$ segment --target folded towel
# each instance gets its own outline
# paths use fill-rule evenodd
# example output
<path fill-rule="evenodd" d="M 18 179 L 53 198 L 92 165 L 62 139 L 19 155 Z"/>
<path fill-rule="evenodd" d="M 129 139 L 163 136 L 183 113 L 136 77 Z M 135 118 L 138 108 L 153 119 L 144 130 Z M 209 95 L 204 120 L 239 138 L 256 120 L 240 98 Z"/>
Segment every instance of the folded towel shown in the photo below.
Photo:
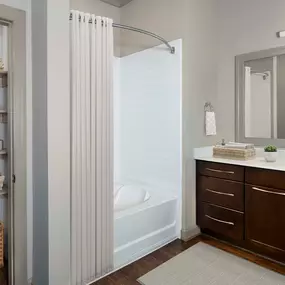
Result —
<path fill-rule="evenodd" d="M 226 148 L 241 149 L 252 149 L 254 148 L 254 144 L 238 143 L 234 142 L 230 142 L 225 145 Z"/>
<path fill-rule="evenodd" d="M 216 123 L 215 112 L 212 112 L 209 111 L 205 112 L 205 131 L 207 136 L 213 136 L 217 134 L 216 129 Z"/>

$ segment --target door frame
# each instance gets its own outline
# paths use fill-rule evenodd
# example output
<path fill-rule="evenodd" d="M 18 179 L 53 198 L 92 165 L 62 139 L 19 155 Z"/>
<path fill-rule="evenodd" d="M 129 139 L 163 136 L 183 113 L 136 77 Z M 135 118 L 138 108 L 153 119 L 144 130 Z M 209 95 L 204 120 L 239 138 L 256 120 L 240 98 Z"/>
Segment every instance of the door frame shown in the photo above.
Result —
<path fill-rule="evenodd" d="M 8 81 L 8 125 L 10 132 L 10 140 L 8 149 L 9 161 L 9 170 L 10 174 L 8 178 L 10 187 L 11 186 L 8 199 L 9 219 L 9 285 L 17 285 L 28 284 L 27 271 L 27 172 L 26 113 L 26 12 L 0 4 L 0 19 L 8 25 L 8 34 L 9 38 L 8 43 L 9 58 Z M 13 173 L 16 177 L 16 183 L 13 182 Z M 17 157 L 16 161 L 13 157 Z"/>

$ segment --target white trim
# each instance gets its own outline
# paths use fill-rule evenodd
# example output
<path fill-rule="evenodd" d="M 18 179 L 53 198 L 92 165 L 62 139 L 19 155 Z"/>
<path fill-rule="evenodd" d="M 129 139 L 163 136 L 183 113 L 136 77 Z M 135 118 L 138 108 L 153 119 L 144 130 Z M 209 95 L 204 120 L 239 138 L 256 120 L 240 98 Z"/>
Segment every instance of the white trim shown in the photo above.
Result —
<path fill-rule="evenodd" d="M 9 53 L 8 98 L 9 96 L 8 109 L 8 125 L 10 133 L 9 152 L 9 177 L 8 177 L 10 189 L 9 202 L 10 209 L 9 216 L 10 221 L 9 230 L 9 237 L 10 241 L 9 250 L 9 285 L 19 285 L 23 284 L 23 280 L 28 280 L 27 273 L 27 200 L 26 196 L 27 192 L 27 166 L 26 162 L 27 158 L 26 139 L 26 49 L 26 12 L 0 4 L 0 18 L 4 19 L 13 23 L 9 29 L 9 45 L 8 49 Z M 12 184 L 12 174 L 16 174 L 16 183 Z M 14 162 L 13 157 L 18 157 Z"/>
<path fill-rule="evenodd" d="M 181 239 L 186 242 L 187 241 L 188 241 L 194 238 L 199 235 L 200 235 L 201 232 L 199 227 L 195 226 L 197 227 L 190 229 L 181 230 Z"/>

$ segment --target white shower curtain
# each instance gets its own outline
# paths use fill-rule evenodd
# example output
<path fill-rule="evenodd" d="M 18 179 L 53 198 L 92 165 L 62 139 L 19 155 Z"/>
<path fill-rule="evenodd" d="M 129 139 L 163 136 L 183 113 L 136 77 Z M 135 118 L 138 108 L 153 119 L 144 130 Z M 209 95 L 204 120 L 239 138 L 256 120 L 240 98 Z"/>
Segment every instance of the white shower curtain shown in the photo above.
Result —
<path fill-rule="evenodd" d="M 72 160 L 71 231 L 71 265 L 72 285 L 83 285 L 113 270 L 113 35 L 112 20 L 72 10 L 71 33 L 71 99 L 72 151 L 71 156 Z"/>

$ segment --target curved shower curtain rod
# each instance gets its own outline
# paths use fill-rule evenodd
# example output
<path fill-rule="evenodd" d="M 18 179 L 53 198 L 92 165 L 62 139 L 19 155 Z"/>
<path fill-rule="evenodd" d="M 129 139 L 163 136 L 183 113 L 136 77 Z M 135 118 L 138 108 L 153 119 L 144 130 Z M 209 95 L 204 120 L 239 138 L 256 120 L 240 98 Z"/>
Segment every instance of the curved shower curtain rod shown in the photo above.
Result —
<path fill-rule="evenodd" d="M 127 30 L 136 32 L 150 36 L 159 40 L 165 44 L 169 50 L 170 50 L 171 54 L 175 54 L 175 47 L 171 46 L 168 41 L 165 40 L 165 39 L 158 35 L 154 33 L 141 29 L 125 25 L 124 25 L 113 23 L 113 27 Z M 70 20 L 72 20 L 72 15 L 70 12 Z M 89 22 L 90 23 L 92 23 L 91 19 Z M 79 16 L 79 20 L 81 19 Z"/>

